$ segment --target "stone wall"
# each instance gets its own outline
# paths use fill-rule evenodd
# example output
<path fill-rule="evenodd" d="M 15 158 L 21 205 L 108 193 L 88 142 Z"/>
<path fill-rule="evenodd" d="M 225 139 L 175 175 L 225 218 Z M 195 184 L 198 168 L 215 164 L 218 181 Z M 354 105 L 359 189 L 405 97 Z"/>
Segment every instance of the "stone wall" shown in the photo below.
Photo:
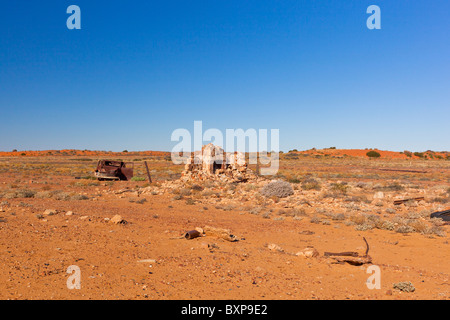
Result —
<path fill-rule="evenodd" d="M 210 144 L 203 146 L 201 152 L 194 152 L 188 160 L 182 173 L 181 179 L 185 181 L 192 180 L 203 180 L 214 179 L 232 182 L 243 182 L 257 178 L 253 171 L 249 169 L 245 158 L 245 154 L 241 152 L 225 153 L 223 149 L 210 143 Z"/>

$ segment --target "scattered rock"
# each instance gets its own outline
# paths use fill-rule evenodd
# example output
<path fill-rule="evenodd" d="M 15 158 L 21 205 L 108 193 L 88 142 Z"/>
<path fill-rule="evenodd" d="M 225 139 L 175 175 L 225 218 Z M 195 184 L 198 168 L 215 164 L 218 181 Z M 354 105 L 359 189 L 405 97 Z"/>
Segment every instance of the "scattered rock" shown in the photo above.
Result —
<path fill-rule="evenodd" d="M 205 226 L 203 229 L 205 235 L 208 236 L 215 236 L 224 239 L 224 240 L 233 242 L 238 240 L 236 236 L 232 234 L 231 235 L 231 231 L 227 229 L 219 228 L 209 226 Z"/>
<path fill-rule="evenodd" d="M 415 290 L 415 288 L 411 282 L 398 282 L 400 283 L 395 283 L 393 284 L 393 288 L 404 292 L 414 292 Z"/>
<path fill-rule="evenodd" d="M 308 247 L 296 253 L 297 256 L 302 256 L 306 258 L 311 258 L 316 257 L 320 254 L 319 253 L 316 248 L 310 247 Z"/>
<path fill-rule="evenodd" d="M 380 191 L 378 192 L 376 192 L 373 197 L 374 201 L 376 199 L 384 199 L 384 193 Z"/>
<path fill-rule="evenodd" d="M 145 259 L 137 261 L 139 263 L 152 263 L 152 264 L 156 263 L 156 260 L 154 259 Z"/>
<path fill-rule="evenodd" d="M 71 211 L 67 211 L 65 215 L 68 216 L 72 216 L 74 213 Z"/>
<path fill-rule="evenodd" d="M 273 251 L 284 252 L 284 250 L 279 246 L 275 244 L 272 243 L 267 246 L 269 250 Z"/>
<path fill-rule="evenodd" d="M 126 221 L 119 215 L 116 215 L 111 218 L 110 222 L 116 224 L 125 224 L 128 222 Z"/>
<path fill-rule="evenodd" d="M 43 216 L 51 216 L 56 214 L 58 212 L 54 209 L 46 209 L 43 214 Z"/>

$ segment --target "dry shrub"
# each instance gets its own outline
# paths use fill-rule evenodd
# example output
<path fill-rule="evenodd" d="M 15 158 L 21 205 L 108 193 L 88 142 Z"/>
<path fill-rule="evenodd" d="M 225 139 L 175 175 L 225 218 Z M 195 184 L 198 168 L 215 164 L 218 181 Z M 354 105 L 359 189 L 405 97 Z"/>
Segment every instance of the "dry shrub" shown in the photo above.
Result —
<path fill-rule="evenodd" d="M 317 216 L 315 216 L 311 218 L 310 222 L 313 223 L 317 223 L 315 224 L 321 223 L 321 219 Z"/>
<path fill-rule="evenodd" d="M 346 195 L 348 191 L 349 187 L 346 183 L 332 183 L 330 189 L 332 193 L 334 193 L 344 195 Z"/>
<path fill-rule="evenodd" d="M 67 201 L 71 199 L 71 195 L 69 193 L 65 192 L 61 192 L 63 191 L 57 193 L 52 197 L 56 200 L 58 200 Z"/>
<path fill-rule="evenodd" d="M 292 208 L 287 210 L 281 209 L 277 212 L 278 215 L 282 215 L 288 217 L 294 217 L 307 216 L 307 215 L 304 209 Z"/>
<path fill-rule="evenodd" d="M 187 188 L 183 188 L 179 190 L 179 194 L 182 196 L 190 196 L 191 194 L 191 189 Z"/>
<path fill-rule="evenodd" d="M 375 225 L 371 223 L 365 223 L 355 226 L 355 230 L 360 231 L 364 231 L 371 230 L 375 228 Z"/>
<path fill-rule="evenodd" d="M 425 234 L 429 234 L 431 229 L 427 223 L 425 221 L 421 220 L 411 220 L 407 225 L 413 228 L 415 232 Z"/>
<path fill-rule="evenodd" d="M 361 202 L 368 203 L 372 202 L 366 197 L 368 196 L 362 195 L 354 195 L 344 199 L 345 202 Z"/>
<path fill-rule="evenodd" d="M 395 224 L 393 222 L 386 220 L 379 220 L 375 225 L 376 228 L 378 229 L 392 231 L 395 229 Z"/>
<path fill-rule="evenodd" d="M 22 189 L 18 190 L 13 190 L 7 191 L 3 193 L 3 197 L 7 199 L 22 198 L 32 198 L 35 196 L 36 192 L 36 191 L 25 189 Z"/>
<path fill-rule="evenodd" d="M 416 230 L 414 228 L 408 225 L 401 225 L 397 227 L 395 231 L 399 233 L 412 233 Z"/>
<path fill-rule="evenodd" d="M 346 216 L 344 214 L 340 213 L 336 214 L 331 214 L 331 219 L 335 221 L 342 221 L 346 219 Z"/>
<path fill-rule="evenodd" d="M 203 190 L 205 188 L 197 184 L 194 184 L 191 186 L 191 190 L 195 192 L 198 192 Z"/>
<path fill-rule="evenodd" d="M 225 211 L 230 211 L 235 209 L 236 207 L 235 205 L 231 204 L 225 206 L 220 208 Z"/>
<path fill-rule="evenodd" d="M 366 223 L 366 216 L 362 214 L 358 214 L 350 217 L 350 221 L 357 225 L 361 225 L 365 223 Z"/>
<path fill-rule="evenodd" d="M 439 227 L 443 225 L 444 225 L 445 221 L 444 223 L 443 219 L 439 218 L 430 218 L 429 221 L 433 226 Z"/>
<path fill-rule="evenodd" d="M 396 210 L 392 208 L 388 208 L 384 211 L 386 211 L 386 213 L 391 214 L 395 214 L 396 212 Z"/>
<path fill-rule="evenodd" d="M 287 197 L 293 194 L 294 194 L 293 188 L 292 187 L 290 183 L 284 181 L 279 180 L 275 181 L 274 181 L 267 184 L 261 189 L 260 193 L 264 196 L 269 198 L 275 196 L 279 198 L 282 198 Z"/>
<path fill-rule="evenodd" d="M 430 233 L 433 234 L 434 234 L 440 237 L 445 237 L 446 235 L 446 234 L 442 227 L 438 226 L 433 226 L 432 228 L 431 226 Z"/>
<path fill-rule="evenodd" d="M 47 199 L 52 198 L 55 192 L 53 191 L 41 191 L 36 193 L 35 198 L 42 199 Z"/>
<path fill-rule="evenodd" d="M 409 212 L 406 214 L 406 218 L 409 219 L 417 219 L 421 218 L 421 215 L 419 213 L 415 212 Z"/>
<path fill-rule="evenodd" d="M 450 198 L 446 197 L 436 197 L 432 199 L 431 198 L 430 202 L 437 203 L 445 204 L 449 202 L 450 202 Z"/>
<path fill-rule="evenodd" d="M 202 197 L 213 197 L 213 196 L 217 197 L 220 195 L 215 192 L 211 190 L 207 189 L 206 189 L 202 191 L 201 194 Z"/>
<path fill-rule="evenodd" d="M 315 190 L 319 191 L 321 190 L 321 186 L 319 182 L 313 178 L 306 178 L 301 182 L 301 186 L 303 190 Z"/>

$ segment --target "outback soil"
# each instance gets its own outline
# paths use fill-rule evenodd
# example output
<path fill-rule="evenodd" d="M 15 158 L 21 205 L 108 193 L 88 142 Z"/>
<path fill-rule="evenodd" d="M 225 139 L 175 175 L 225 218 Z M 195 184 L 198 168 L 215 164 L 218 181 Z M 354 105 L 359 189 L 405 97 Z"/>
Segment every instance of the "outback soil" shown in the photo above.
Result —
<path fill-rule="evenodd" d="M 362 213 L 388 219 L 420 213 L 423 221 L 427 223 L 426 214 L 449 207 L 450 161 L 442 159 L 404 159 L 400 157 L 369 159 L 362 157 L 333 158 L 301 154 L 281 158 L 280 178 L 292 182 L 296 195 L 282 199 L 264 199 L 257 195 L 259 187 L 238 186 L 239 193 L 226 186 L 212 187 L 214 193 L 174 192 L 164 187 L 164 183 L 177 180 L 183 166 L 175 166 L 162 154 L 107 155 L 135 162 L 136 181 L 100 182 L 91 178 L 97 160 L 104 157 L 94 153 L 22 156 L 18 154 L 0 156 L 0 299 L 139 299 L 158 300 L 181 299 L 259 300 L 324 299 L 450 299 L 450 226 L 439 224 L 439 232 L 402 232 L 394 228 L 356 228 L 354 223 L 346 223 Z M 324 252 L 355 251 L 364 256 L 366 246 L 363 237 L 367 240 L 372 263 L 357 266 L 346 263 L 339 264 L 324 256 Z M 232 242 L 208 235 L 189 240 L 184 238 L 185 232 L 204 226 L 229 229 L 239 240 Z M 79 266 L 81 273 L 81 289 L 68 289 L 67 281 L 71 275 L 67 271 L 71 265 Z M 367 282 L 372 273 L 366 272 L 373 264 L 380 268 L 381 289 L 369 289 Z M 425 196 L 425 201 L 393 207 L 391 200 L 399 195 L 403 197 Z M 316 257 L 307 258 L 295 254 L 308 247 L 314 247 L 320 254 Z M 311 189 L 301 180 L 312 176 L 322 183 L 320 188 Z M 409 292 L 394 289 L 394 283 L 410 282 L 416 290 Z M 148 161 L 153 180 L 152 185 L 147 182 L 142 160 Z M 111 220 L 116 215 L 120 215 L 124 221 L 115 225 Z M 302 210 L 300 215 L 286 215 L 287 210 Z M 384 190 L 382 199 L 371 199 L 380 190 Z M 342 213 L 342 218 L 332 219 L 334 213 Z M 345 192 L 335 186 L 350 186 Z M 335 190 L 333 194 L 323 194 L 328 190 Z M 264 208 L 255 214 L 254 208 Z M 354 204 L 348 207 L 350 197 Z M 49 215 L 47 209 L 56 210 Z"/>

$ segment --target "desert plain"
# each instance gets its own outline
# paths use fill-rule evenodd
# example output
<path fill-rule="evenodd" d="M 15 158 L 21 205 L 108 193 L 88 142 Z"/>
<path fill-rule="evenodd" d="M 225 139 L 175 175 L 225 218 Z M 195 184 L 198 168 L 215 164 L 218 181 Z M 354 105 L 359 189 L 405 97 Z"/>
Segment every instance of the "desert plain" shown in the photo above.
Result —
<path fill-rule="evenodd" d="M 168 152 L 102 152 L 73 150 L 0 153 L 0 299 L 123 299 L 164 300 L 179 299 L 258 300 L 349 299 L 353 300 L 410 299 L 446 300 L 450 299 L 450 227 L 443 219 L 430 218 L 431 213 L 450 209 L 450 162 L 448 153 L 429 152 L 417 154 L 379 151 L 380 158 L 366 157 L 367 150 L 337 150 L 329 149 L 287 152 L 280 155 L 280 167 L 277 175 L 260 177 L 254 181 L 231 183 L 216 180 L 180 181 L 183 165 L 173 165 Z M 134 178 L 130 181 L 98 181 L 93 175 L 98 159 L 122 160 L 134 164 Z M 260 190 L 273 180 L 287 181 L 292 187 L 294 193 L 286 197 L 264 196 Z M 184 237 L 187 231 L 208 227 L 228 229 L 237 241 L 231 241 L 208 234 L 189 240 Z M 370 262 L 357 265 L 332 259 L 326 252 L 354 252 L 371 258 Z M 80 289 L 69 289 L 70 265 L 80 269 Z M 379 288 L 370 287 L 371 265 L 379 268 Z M 148 164 L 152 181 L 148 181 L 144 161 Z M 394 200 L 406 200 L 395 205 Z"/>

